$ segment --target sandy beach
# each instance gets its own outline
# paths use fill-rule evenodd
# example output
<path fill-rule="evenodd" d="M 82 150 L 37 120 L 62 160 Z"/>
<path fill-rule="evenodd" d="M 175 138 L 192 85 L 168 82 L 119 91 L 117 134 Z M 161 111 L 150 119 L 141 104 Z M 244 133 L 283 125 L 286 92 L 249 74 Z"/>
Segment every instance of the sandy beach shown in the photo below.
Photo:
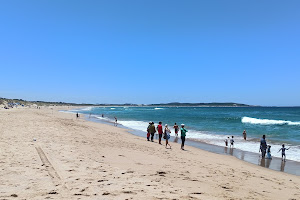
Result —
<path fill-rule="evenodd" d="M 74 114 L 58 112 L 62 107 L 49 108 L 44 107 L 40 109 L 26 108 L 0 109 L 0 199 L 137 199 L 288 199 L 300 199 L 300 177 L 264 168 L 239 160 L 233 156 L 221 155 L 208 152 L 192 147 L 186 146 L 186 151 L 180 150 L 180 144 L 171 143 L 173 149 L 166 149 L 164 145 L 158 145 L 157 140 L 153 143 L 147 142 L 145 138 L 132 135 L 124 129 L 104 124 L 97 123 L 84 120 L 82 115 L 78 120 Z"/>

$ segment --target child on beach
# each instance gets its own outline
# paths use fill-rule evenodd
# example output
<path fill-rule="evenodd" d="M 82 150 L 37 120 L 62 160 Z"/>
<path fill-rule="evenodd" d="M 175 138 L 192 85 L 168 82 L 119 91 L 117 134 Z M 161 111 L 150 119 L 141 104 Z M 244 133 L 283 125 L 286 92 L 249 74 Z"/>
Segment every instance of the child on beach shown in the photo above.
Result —
<path fill-rule="evenodd" d="M 114 117 L 115 121 L 114 125 L 117 126 L 118 125 L 117 121 L 117 117 Z"/>
<path fill-rule="evenodd" d="M 228 146 L 229 136 L 228 138 L 224 140 L 226 148 Z"/>
<path fill-rule="evenodd" d="M 282 148 L 277 152 L 280 152 L 281 150 L 282 154 L 282 160 L 285 161 L 286 160 L 286 156 L 285 151 L 291 149 L 289 148 L 286 149 L 284 144 L 282 144 Z M 283 157 L 284 157 L 284 158 L 283 159 Z"/>
<path fill-rule="evenodd" d="M 234 136 L 232 136 L 232 138 L 230 140 L 230 147 L 234 148 L 233 147 L 234 145 L 234 138 L 233 140 Z"/>
<path fill-rule="evenodd" d="M 271 145 L 268 145 L 267 152 L 267 159 L 272 159 L 271 155 L 271 151 L 270 148 L 271 150 Z"/>
<path fill-rule="evenodd" d="M 150 141 L 150 131 L 151 123 L 153 122 L 149 122 L 149 124 L 147 128 L 147 141 Z"/>

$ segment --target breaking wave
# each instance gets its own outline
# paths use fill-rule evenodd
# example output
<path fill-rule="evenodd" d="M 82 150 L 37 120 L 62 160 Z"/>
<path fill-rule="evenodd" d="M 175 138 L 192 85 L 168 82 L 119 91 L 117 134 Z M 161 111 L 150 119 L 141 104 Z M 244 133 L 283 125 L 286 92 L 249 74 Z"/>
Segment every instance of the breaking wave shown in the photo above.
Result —
<path fill-rule="evenodd" d="M 242 123 L 256 124 L 265 125 L 300 125 L 300 122 L 295 122 L 283 120 L 276 120 L 266 119 L 262 119 L 247 117 L 242 117 L 241 122 L 242 120 Z"/>

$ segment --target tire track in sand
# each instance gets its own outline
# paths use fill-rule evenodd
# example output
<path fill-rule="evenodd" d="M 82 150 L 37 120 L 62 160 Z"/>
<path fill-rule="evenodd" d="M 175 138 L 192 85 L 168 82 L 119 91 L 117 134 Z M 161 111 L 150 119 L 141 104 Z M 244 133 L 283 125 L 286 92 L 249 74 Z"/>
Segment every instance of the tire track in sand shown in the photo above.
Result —
<path fill-rule="evenodd" d="M 54 183 L 55 187 L 61 186 L 60 189 L 62 193 L 69 193 L 70 191 L 66 185 L 52 165 L 44 152 L 41 147 L 37 146 L 35 148 L 43 164 L 43 165 L 52 179 L 53 183 Z"/>

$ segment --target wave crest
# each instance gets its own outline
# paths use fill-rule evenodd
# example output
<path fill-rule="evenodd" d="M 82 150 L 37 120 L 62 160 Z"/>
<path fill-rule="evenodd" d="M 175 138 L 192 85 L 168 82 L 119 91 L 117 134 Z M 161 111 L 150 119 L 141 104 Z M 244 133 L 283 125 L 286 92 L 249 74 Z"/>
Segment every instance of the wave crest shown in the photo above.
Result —
<path fill-rule="evenodd" d="M 300 122 L 295 122 L 283 120 L 274 120 L 266 119 L 262 119 L 247 117 L 242 117 L 241 122 L 242 120 L 242 123 L 258 124 L 263 125 L 300 125 Z"/>
<path fill-rule="evenodd" d="M 86 111 L 91 111 L 92 109 L 92 107 L 89 107 L 85 108 L 81 109 L 81 110 Z"/>

